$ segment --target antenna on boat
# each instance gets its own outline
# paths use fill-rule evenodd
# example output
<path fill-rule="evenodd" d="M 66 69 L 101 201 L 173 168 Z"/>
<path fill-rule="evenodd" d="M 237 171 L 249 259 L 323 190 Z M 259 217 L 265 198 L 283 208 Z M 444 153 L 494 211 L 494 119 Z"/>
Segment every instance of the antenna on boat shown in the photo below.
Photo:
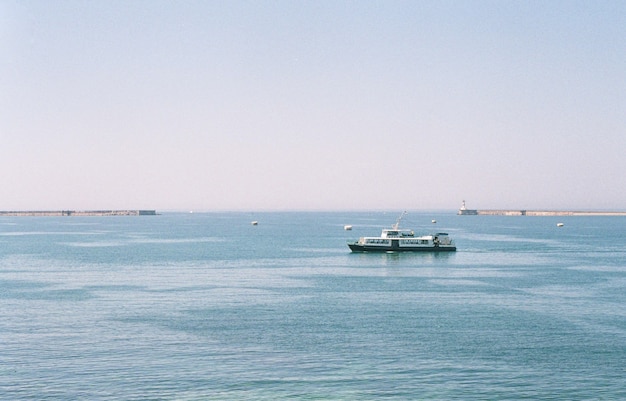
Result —
<path fill-rule="evenodd" d="M 407 211 L 404 211 L 399 217 L 396 222 L 392 227 L 394 230 L 398 230 L 398 229 L 400 222 L 402 219 L 407 213 Z"/>

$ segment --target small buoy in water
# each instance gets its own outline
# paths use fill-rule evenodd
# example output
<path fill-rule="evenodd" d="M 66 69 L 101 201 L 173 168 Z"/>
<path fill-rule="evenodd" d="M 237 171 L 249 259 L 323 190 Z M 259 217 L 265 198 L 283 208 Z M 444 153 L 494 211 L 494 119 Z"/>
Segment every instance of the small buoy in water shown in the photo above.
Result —
<path fill-rule="evenodd" d="M 258 225 L 258 221 L 253 221 L 252 220 L 251 225 L 255 226 Z"/>
<path fill-rule="evenodd" d="M 431 222 L 433 223 L 433 224 L 437 222 L 434 218 Z"/>
<path fill-rule="evenodd" d="M 557 227 L 563 227 L 564 225 L 564 223 L 557 223 Z"/>
<path fill-rule="evenodd" d="M 352 230 L 352 225 L 344 225 L 344 230 L 348 230 L 346 231 Z"/>

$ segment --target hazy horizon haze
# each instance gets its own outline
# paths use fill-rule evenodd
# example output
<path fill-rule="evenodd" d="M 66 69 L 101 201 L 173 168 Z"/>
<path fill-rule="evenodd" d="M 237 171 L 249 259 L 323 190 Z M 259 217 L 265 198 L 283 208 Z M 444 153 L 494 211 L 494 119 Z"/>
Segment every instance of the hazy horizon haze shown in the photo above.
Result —
<path fill-rule="evenodd" d="M 114 1 L 0 1 L 0 167 L 4 173 L 0 193 L 0 210 L 70 209 L 245 210 L 455 210 L 466 200 L 468 208 L 626 210 L 626 188 L 623 177 L 626 167 L 626 3 L 617 1 L 584 2 L 572 1 L 411 1 L 365 2 L 241 1 L 224 2 Z"/>

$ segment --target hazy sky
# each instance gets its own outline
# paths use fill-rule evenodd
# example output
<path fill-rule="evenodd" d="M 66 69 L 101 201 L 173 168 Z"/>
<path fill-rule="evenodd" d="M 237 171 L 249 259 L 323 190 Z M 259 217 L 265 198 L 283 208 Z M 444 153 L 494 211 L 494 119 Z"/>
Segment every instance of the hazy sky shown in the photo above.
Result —
<path fill-rule="evenodd" d="M 261 210 L 274 209 L 353 210 L 457 209 L 464 198 L 474 208 L 626 209 L 626 2 L 620 1 L 146 1 L 0 1 L 0 209 L 56 209 Z"/>

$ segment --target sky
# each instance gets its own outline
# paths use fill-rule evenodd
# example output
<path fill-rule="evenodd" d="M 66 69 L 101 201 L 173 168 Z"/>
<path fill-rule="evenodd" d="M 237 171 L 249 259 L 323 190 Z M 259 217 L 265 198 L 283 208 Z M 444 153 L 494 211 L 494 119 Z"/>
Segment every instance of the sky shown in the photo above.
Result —
<path fill-rule="evenodd" d="M 39 210 L 142 209 L 212 211 L 229 210 L 456 210 L 465 199 L 469 208 L 626 210 L 626 1 L 392 1 L 234 1 L 90 1 L 0 0 L 0 210 Z"/>

